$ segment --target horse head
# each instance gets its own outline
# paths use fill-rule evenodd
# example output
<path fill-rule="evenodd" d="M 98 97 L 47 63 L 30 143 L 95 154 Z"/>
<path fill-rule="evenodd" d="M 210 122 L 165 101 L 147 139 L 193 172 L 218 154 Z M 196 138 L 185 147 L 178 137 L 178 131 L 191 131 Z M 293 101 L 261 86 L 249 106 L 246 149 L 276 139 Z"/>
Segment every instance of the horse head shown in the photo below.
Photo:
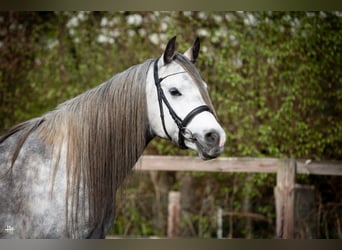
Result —
<path fill-rule="evenodd" d="M 194 65 L 198 57 L 200 46 L 200 40 L 197 38 L 192 47 L 183 54 L 176 52 L 176 36 L 168 42 L 162 55 L 154 61 L 154 65 L 148 74 L 146 86 L 147 105 L 149 122 L 153 135 L 168 139 L 179 145 L 179 147 L 192 149 L 198 152 L 199 156 L 203 159 L 211 159 L 216 157 L 222 153 L 226 139 L 226 135 L 219 123 L 213 106 L 207 91 L 207 85 L 198 72 Z"/>

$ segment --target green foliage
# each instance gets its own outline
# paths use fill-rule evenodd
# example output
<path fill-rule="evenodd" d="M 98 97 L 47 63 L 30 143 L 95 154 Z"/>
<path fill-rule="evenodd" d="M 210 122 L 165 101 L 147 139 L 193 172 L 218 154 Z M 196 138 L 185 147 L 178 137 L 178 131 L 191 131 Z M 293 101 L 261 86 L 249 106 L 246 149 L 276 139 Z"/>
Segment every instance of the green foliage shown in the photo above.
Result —
<path fill-rule="evenodd" d="M 117 73 L 148 58 L 159 56 L 168 39 L 174 35 L 181 36 L 179 50 L 184 52 L 197 35 L 202 38 L 202 51 L 197 66 L 209 86 L 209 91 L 220 119 L 228 135 L 225 155 L 242 156 L 300 157 L 320 159 L 342 159 L 342 137 L 341 106 L 342 93 L 341 72 L 342 24 L 340 13 L 320 12 L 309 13 L 299 12 L 255 12 L 122 12 L 118 13 L 96 12 L 28 12 L 24 13 L 1 13 L 1 24 L 3 35 L 1 39 L 1 113 L 1 129 L 7 128 L 16 123 L 41 114 L 53 108 L 59 103 L 101 83 Z M 182 151 L 162 139 L 151 143 L 147 152 L 156 154 L 169 154 L 194 155 L 189 151 Z"/>

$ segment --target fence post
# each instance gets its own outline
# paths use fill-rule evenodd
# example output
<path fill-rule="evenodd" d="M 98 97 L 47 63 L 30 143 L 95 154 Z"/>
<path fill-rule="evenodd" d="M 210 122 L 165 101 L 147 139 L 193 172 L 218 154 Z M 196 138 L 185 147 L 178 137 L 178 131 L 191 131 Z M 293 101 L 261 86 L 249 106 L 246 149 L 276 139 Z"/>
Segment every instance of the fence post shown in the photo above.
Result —
<path fill-rule="evenodd" d="M 179 232 L 180 232 L 179 228 L 180 216 L 180 192 L 174 191 L 170 191 L 168 197 L 169 201 L 168 206 L 168 229 L 167 234 L 169 238 L 179 237 Z"/>
<path fill-rule="evenodd" d="M 222 226 L 222 209 L 220 206 L 217 211 L 217 238 L 220 239 L 221 239 L 223 235 Z"/>
<path fill-rule="evenodd" d="M 286 239 L 292 239 L 294 235 L 294 213 L 295 183 L 296 165 L 296 161 L 293 159 L 284 159 L 279 161 L 277 172 L 277 184 L 274 190 L 275 195 L 276 215 L 276 237 Z"/>

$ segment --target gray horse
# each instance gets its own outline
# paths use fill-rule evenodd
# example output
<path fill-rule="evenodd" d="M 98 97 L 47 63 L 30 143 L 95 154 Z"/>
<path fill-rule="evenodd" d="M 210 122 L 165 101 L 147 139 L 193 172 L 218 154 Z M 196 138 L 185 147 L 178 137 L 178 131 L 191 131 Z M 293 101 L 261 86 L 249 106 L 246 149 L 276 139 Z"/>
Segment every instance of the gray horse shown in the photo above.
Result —
<path fill-rule="evenodd" d="M 16 126 L 0 137 L 0 238 L 104 238 L 113 222 L 115 214 L 115 195 L 125 177 L 129 174 L 150 140 L 157 136 L 170 140 L 181 147 L 196 150 L 203 159 L 215 158 L 223 151 L 226 135 L 217 121 L 215 112 L 206 89 L 206 84 L 201 78 L 194 65 L 198 55 L 200 46 L 198 38 L 191 48 L 182 54 L 175 51 L 175 36 L 168 43 L 163 54 L 158 59 L 149 59 L 118 74 L 103 84 L 59 105 L 56 109 L 41 116 L 30 120 Z"/>

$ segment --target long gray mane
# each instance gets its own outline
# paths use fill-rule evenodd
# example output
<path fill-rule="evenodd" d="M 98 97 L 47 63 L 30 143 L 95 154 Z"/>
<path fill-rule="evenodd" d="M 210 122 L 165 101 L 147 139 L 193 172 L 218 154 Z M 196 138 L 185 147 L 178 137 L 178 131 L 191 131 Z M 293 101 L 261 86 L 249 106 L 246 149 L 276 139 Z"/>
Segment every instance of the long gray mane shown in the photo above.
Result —
<path fill-rule="evenodd" d="M 72 230 L 78 230 L 73 226 L 77 224 L 78 214 L 88 207 L 90 223 L 96 227 L 100 227 L 106 216 L 107 209 L 114 209 L 115 193 L 142 153 L 147 144 L 152 137 L 149 130 L 145 89 L 147 73 L 153 60 L 148 60 L 141 64 L 136 65 L 117 75 L 103 84 L 59 105 L 56 109 L 42 116 L 23 123 L 15 127 L 0 137 L 0 144 L 15 133 L 17 140 L 10 165 L 12 169 L 20 151 L 27 138 L 33 133 L 37 134 L 39 138 L 55 156 L 51 162 L 53 171 L 53 181 L 51 187 L 51 194 L 54 187 L 54 179 L 62 158 L 62 154 L 66 153 L 67 181 L 67 203 L 71 204 L 67 213 Z M 87 201 L 89 205 L 79 204 L 82 197 L 78 197 L 83 187 L 88 194 Z"/>

